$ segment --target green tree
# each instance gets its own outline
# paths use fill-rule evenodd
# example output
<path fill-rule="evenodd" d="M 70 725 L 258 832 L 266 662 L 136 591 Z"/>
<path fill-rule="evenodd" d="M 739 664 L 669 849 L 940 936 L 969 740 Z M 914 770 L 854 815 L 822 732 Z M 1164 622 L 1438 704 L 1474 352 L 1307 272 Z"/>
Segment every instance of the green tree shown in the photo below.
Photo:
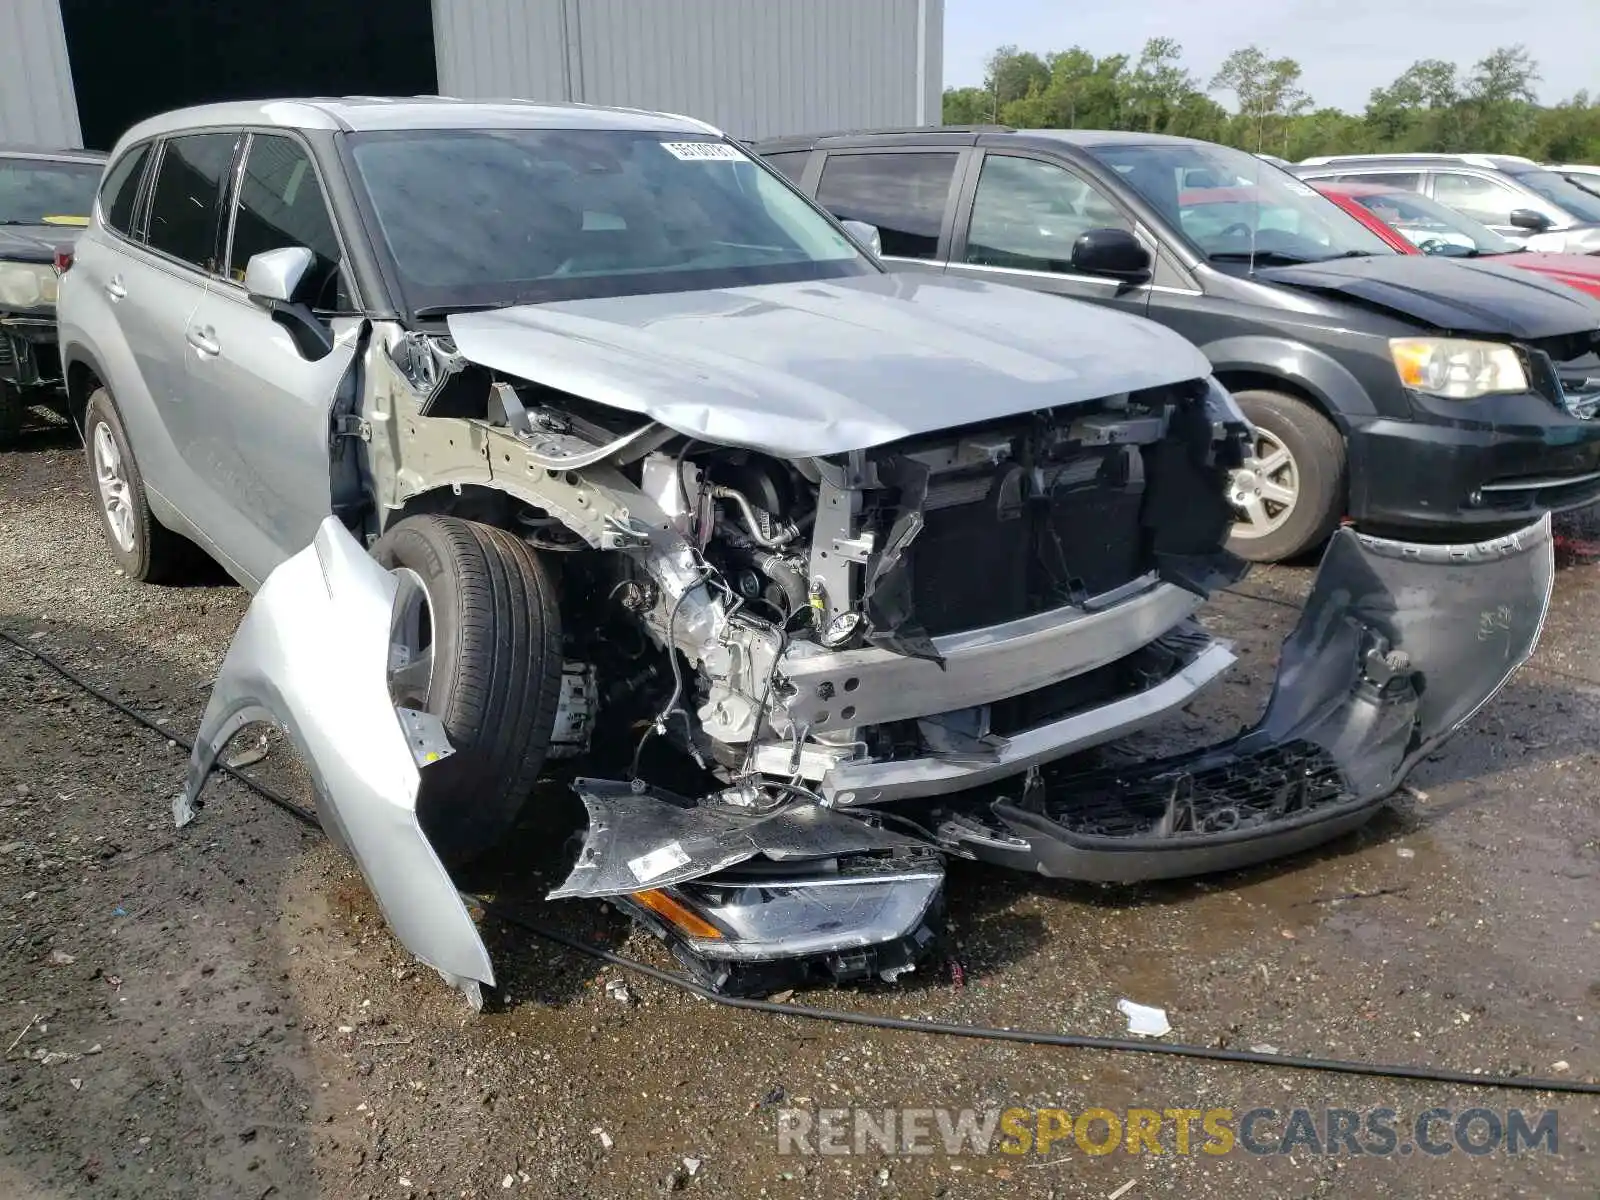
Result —
<path fill-rule="evenodd" d="M 1477 63 L 1464 88 L 1467 116 L 1467 127 L 1476 146 L 1484 151 L 1516 153 L 1520 151 L 1535 123 L 1536 85 L 1540 77 L 1536 66 L 1523 45 L 1497 48 Z"/>
<path fill-rule="evenodd" d="M 990 57 L 986 65 L 985 88 L 992 93 L 999 108 L 1026 97 L 1036 89 L 1043 89 L 1050 81 L 1050 70 L 1044 60 L 1032 52 L 1022 52 L 1014 45 L 1006 45 L 997 49 Z"/>
<path fill-rule="evenodd" d="M 995 117 L 992 93 L 983 88 L 970 86 L 962 88 L 948 88 L 943 92 L 942 123 L 946 125 L 964 125 L 990 123 Z"/>
<path fill-rule="evenodd" d="M 997 120 L 1020 127 L 1124 129 L 1184 135 L 1298 159 L 1318 154 L 1381 151 L 1476 151 L 1520 153 L 1543 160 L 1600 162 L 1600 101 L 1586 92 L 1555 105 L 1541 106 L 1537 99 L 1538 67 L 1523 45 L 1495 48 L 1466 71 L 1441 59 L 1419 59 L 1386 86 L 1373 89 L 1362 114 L 1316 106 L 1302 86 L 1301 64 L 1253 45 L 1234 50 L 1204 88 L 1184 65 L 1182 47 L 1171 37 L 1147 39 L 1136 60 L 1120 53 L 1098 57 L 1079 46 L 1040 55 L 1008 44 L 989 57 L 984 87 L 951 88 L 945 92 L 944 118 L 947 123 L 979 123 Z M 1209 93 L 1230 93 L 1235 103 L 1231 112 Z"/>
<path fill-rule="evenodd" d="M 1181 65 L 1182 47 L 1174 38 L 1159 37 L 1147 40 L 1138 61 L 1125 83 L 1123 113 L 1148 133 L 1162 131 L 1169 127 L 1186 98 L 1195 91 L 1196 79 Z"/>

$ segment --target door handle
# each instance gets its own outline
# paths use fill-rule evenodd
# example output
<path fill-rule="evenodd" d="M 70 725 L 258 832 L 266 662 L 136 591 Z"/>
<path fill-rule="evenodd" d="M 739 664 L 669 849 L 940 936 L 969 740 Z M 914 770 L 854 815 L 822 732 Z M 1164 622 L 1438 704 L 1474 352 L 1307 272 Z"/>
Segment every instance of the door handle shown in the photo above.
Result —
<path fill-rule="evenodd" d="M 106 283 L 104 290 L 109 299 L 114 302 L 119 301 L 126 296 L 127 292 L 120 275 L 115 275 Z"/>
<path fill-rule="evenodd" d="M 186 332 L 186 341 L 203 356 L 215 356 L 220 354 L 220 345 L 215 339 L 214 329 L 208 326 L 203 328 L 190 327 Z"/>

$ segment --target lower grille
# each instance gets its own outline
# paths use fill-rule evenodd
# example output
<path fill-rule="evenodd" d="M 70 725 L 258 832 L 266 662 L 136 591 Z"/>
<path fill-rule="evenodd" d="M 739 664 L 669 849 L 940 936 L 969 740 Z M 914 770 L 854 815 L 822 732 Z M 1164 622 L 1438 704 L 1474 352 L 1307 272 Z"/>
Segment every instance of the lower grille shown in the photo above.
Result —
<path fill-rule="evenodd" d="M 1328 752 L 1309 742 L 1293 741 L 1244 755 L 1216 755 L 1211 763 L 1196 763 L 1193 770 L 1174 769 L 1171 764 L 1143 764 L 1050 779 L 1045 811 L 1050 818 L 1073 833 L 1105 837 L 1180 836 L 1248 829 L 1352 800 L 1342 773 Z"/>

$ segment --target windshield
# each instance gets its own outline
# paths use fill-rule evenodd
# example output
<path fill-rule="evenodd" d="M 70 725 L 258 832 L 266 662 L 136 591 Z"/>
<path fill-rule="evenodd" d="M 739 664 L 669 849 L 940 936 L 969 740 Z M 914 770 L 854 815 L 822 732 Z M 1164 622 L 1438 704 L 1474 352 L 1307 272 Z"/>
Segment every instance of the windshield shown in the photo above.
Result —
<path fill-rule="evenodd" d="M 1291 175 L 1246 152 L 1204 143 L 1164 143 L 1089 147 L 1088 152 L 1115 171 L 1151 205 L 1204 256 L 1218 265 L 1287 262 L 1309 262 L 1356 255 L 1390 255 L 1396 252 L 1353 217 Z"/>
<path fill-rule="evenodd" d="M 673 133 L 580 129 L 402 131 L 353 135 L 351 155 L 399 274 L 408 307 L 416 314 L 557 300 L 827 279 L 878 271 L 841 230 L 799 195 L 776 173 L 728 142 Z"/>
<path fill-rule="evenodd" d="M 1600 197 L 1582 187 L 1578 186 L 1557 172 L 1540 170 L 1521 173 L 1514 176 L 1517 182 L 1556 204 L 1562 209 L 1582 222 L 1600 223 Z"/>
<path fill-rule="evenodd" d="M 1350 197 L 1420 249 L 1429 254 L 1482 256 L 1517 252 L 1522 247 L 1472 219 L 1431 199 L 1412 192 L 1386 191 L 1372 194 L 1355 194 Z"/>
<path fill-rule="evenodd" d="M 102 168 L 98 163 L 0 157 L 0 225 L 84 225 L 91 211 Z"/>

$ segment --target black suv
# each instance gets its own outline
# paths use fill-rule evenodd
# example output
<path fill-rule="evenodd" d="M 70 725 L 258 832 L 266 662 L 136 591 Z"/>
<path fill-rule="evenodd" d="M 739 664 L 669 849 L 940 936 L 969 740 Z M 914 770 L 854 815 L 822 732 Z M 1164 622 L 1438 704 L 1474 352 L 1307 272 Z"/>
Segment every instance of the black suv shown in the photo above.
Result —
<path fill-rule="evenodd" d="M 903 268 L 984 279 L 1123 308 L 1167 324 L 1201 347 L 1257 429 L 1256 455 L 1235 476 L 1235 551 L 1261 562 L 1294 556 L 1316 545 L 1346 515 L 1368 528 L 1427 532 L 1447 540 L 1473 539 L 1523 522 L 1540 510 L 1577 507 L 1600 497 L 1600 307 L 1575 289 L 1397 253 L 1361 224 L 1289 173 L 1242 151 L 1193 140 L 1138 133 L 946 127 L 774 139 L 755 149 L 837 216 L 877 226 L 884 260 Z"/>

